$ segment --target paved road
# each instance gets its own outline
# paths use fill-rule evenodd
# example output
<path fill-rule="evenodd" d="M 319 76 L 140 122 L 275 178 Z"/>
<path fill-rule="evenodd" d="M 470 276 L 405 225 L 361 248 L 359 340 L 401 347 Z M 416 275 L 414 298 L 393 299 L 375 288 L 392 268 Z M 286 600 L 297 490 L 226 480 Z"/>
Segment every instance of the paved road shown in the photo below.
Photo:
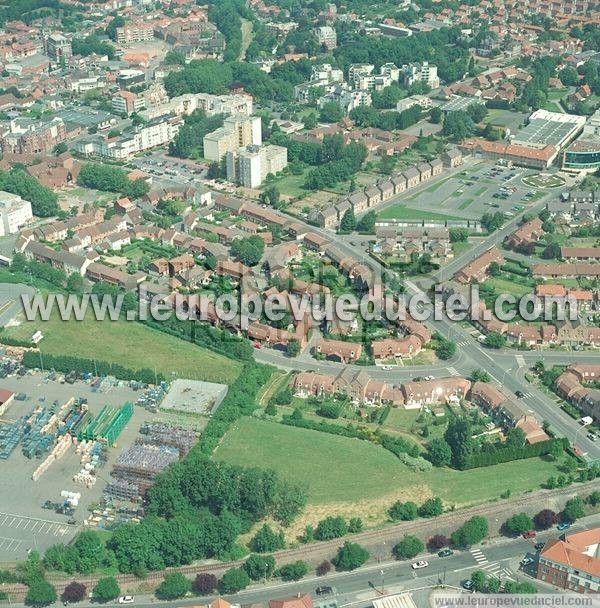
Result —
<path fill-rule="evenodd" d="M 336 601 L 338 606 L 370 606 L 375 598 L 411 590 L 415 595 L 428 590 L 442 582 L 451 587 L 459 587 L 462 581 L 468 579 L 475 570 L 482 570 L 505 581 L 526 580 L 534 573 L 534 566 L 524 572 L 519 563 L 525 556 L 536 557 L 535 543 L 558 537 L 556 529 L 538 534 L 534 540 L 500 538 L 462 551 L 456 551 L 451 557 L 441 558 L 436 555 L 423 555 L 414 559 L 427 559 L 429 566 L 420 570 L 411 570 L 410 561 L 388 561 L 368 564 L 364 567 L 349 573 L 334 573 L 321 577 L 310 575 L 300 581 L 287 583 L 277 582 L 256 585 L 233 596 L 224 596 L 228 601 L 240 605 L 259 603 L 266 605 L 270 599 L 293 596 L 302 593 L 310 593 L 316 602 L 324 599 L 317 596 L 315 591 L 318 586 L 325 585 L 332 587 L 334 592 L 326 598 Z M 188 598 L 171 602 L 161 602 L 148 595 L 137 595 L 134 608 L 145 608 L 159 605 L 168 608 L 197 605 L 211 602 L 216 596 L 201 598 Z M 595 515 L 579 521 L 572 528 L 572 532 L 591 528 L 600 524 L 600 515 Z M 536 582 L 546 592 L 558 592 L 549 586 Z M 88 602 L 81 602 L 79 608 L 89 608 L 95 605 Z M 426 599 L 429 593 L 423 593 L 417 597 Z M 107 608 L 119 605 L 108 603 Z M 12 604 L 20 608 L 23 604 Z M 418 602 L 419 606 L 427 604 Z"/>

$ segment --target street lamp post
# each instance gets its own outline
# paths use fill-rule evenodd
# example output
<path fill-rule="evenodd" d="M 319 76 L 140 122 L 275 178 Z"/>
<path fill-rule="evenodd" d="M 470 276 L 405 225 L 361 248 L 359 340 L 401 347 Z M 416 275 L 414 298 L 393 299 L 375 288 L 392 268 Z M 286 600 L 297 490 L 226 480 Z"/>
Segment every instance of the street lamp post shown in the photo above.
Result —
<path fill-rule="evenodd" d="M 380 572 L 382 578 L 381 579 L 381 595 L 385 594 L 384 593 L 384 572 L 383 568 Z"/>

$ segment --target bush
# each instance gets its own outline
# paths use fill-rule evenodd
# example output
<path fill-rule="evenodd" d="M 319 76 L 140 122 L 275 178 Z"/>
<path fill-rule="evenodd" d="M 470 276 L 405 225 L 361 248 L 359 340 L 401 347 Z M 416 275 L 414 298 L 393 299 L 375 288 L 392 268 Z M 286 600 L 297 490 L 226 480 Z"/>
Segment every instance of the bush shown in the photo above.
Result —
<path fill-rule="evenodd" d="M 525 513 L 521 513 L 511 516 L 503 525 L 504 531 L 510 535 L 519 535 L 533 528 L 533 520 Z"/>
<path fill-rule="evenodd" d="M 259 553 L 269 553 L 284 548 L 285 544 L 284 537 L 282 531 L 278 534 L 273 531 L 268 524 L 264 524 L 258 531 L 252 539 L 250 545 L 251 549 Z"/>
<path fill-rule="evenodd" d="M 308 572 L 308 568 L 305 562 L 301 560 L 282 566 L 279 570 L 279 574 L 283 581 L 295 581 L 299 580 L 305 576 Z"/>
<path fill-rule="evenodd" d="M 347 541 L 338 551 L 336 557 L 332 560 L 337 569 L 341 571 L 348 571 L 353 570 L 361 566 L 369 559 L 369 555 L 368 551 L 358 544 L 349 542 Z"/>
<path fill-rule="evenodd" d="M 166 574 L 163 581 L 159 586 L 156 592 L 156 596 L 161 599 L 172 600 L 180 598 L 186 595 L 191 590 L 191 582 L 182 574 L 177 572 Z"/>
<path fill-rule="evenodd" d="M 418 512 L 420 517 L 429 518 L 436 517 L 442 514 L 443 510 L 443 505 L 441 499 L 438 497 L 434 497 L 425 501 L 419 508 Z"/>
<path fill-rule="evenodd" d="M 216 590 L 218 586 L 218 582 L 216 576 L 212 574 L 204 573 L 199 573 L 196 577 L 192 585 L 192 588 L 195 593 L 199 595 L 207 595 L 212 594 Z"/>
<path fill-rule="evenodd" d="M 51 604 L 55 602 L 57 598 L 57 594 L 55 588 L 50 583 L 43 579 L 36 580 L 30 585 L 24 602 L 28 605 L 39 606 L 43 606 Z"/>
<path fill-rule="evenodd" d="M 424 545 L 421 540 L 416 537 L 411 535 L 406 535 L 399 543 L 394 546 L 393 551 L 394 556 L 398 559 L 410 559 L 414 557 L 424 550 Z"/>
<path fill-rule="evenodd" d="M 578 497 L 568 499 L 563 510 L 561 513 L 561 520 L 572 523 L 585 515 L 584 504 L 583 500 Z"/>
<path fill-rule="evenodd" d="M 325 560 L 319 564 L 316 569 L 316 572 L 317 576 L 323 576 L 327 574 L 331 571 L 332 567 L 331 563 L 327 560 Z"/>
<path fill-rule="evenodd" d="M 427 547 L 431 552 L 436 551 L 448 546 L 450 543 L 450 539 L 443 535 L 439 534 L 430 538 L 427 543 Z"/>
<path fill-rule="evenodd" d="M 558 517 L 556 513 L 549 509 L 543 509 L 534 516 L 534 523 L 536 528 L 540 530 L 545 530 L 549 528 L 553 525 L 558 521 Z"/>
<path fill-rule="evenodd" d="M 93 598 L 101 602 L 108 602 L 117 598 L 121 592 L 117 580 L 113 577 L 105 577 L 99 579 L 93 590 Z"/>
<path fill-rule="evenodd" d="M 345 536 L 348 532 L 348 528 L 344 518 L 340 516 L 329 516 L 318 523 L 314 536 L 318 540 L 329 540 Z"/>
<path fill-rule="evenodd" d="M 465 548 L 480 542 L 488 535 L 488 522 L 484 517 L 478 516 L 474 516 L 466 522 L 456 531 L 452 534 L 451 539 L 452 544 L 458 548 Z"/>
<path fill-rule="evenodd" d="M 219 582 L 219 591 L 224 594 L 233 594 L 246 588 L 250 583 L 250 578 L 244 569 L 238 568 L 232 568 L 224 573 L 223 576 Z"/>
<path fill-rule="evenodd" d="M 275 558 L 271 555 L 266 555 L 266 556 L 255 554 L 251 554 L 243 564 L 243 568 L 251 579 L 255 581 L 270 578 L 275 568 Z"/>
<path fill-rule="evenodd" d="M 66 586 L 61 595 L 61 601 L 71 603 L 76 603 L 83 600 L 86 596 L 86 586 L 80 583 L 76 582 L 71 582 Z"/>
<path fill-rule="evenodd" d="M 418 506 L 413 502 L 409 501 L 405 503 L 398 501 L 392 505 L 388 512 L 393 521 L 410 521 L 416 519 L 418 515 Z"/>

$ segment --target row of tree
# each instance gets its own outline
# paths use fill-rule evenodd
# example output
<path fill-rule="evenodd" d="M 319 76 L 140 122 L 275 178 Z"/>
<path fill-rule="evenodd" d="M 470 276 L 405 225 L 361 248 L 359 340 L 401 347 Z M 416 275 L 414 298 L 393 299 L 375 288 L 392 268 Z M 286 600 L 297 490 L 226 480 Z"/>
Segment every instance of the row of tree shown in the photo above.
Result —
<path fill-rule="evenodd" d="M 87 163 L 82 166 L 77 178 L 77 183 L 83 187 L 104 191 L 118 193 L 131 199 L 135 199 L 147 194 L 150 188 L 147 182 L 141 178 L 134 180 L 129 179 L 126 172 L 118 167 L 99 163 Z"/>

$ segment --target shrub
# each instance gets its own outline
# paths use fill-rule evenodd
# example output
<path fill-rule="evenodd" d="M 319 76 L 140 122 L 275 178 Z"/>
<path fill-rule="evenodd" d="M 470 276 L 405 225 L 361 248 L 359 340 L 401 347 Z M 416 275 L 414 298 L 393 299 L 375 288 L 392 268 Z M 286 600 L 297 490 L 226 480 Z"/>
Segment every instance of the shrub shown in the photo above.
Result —
<path fill-rule="evenodd" d="M 55 588 L 50 583 L 43 579 L 36 580 L 30 585 L 24 602 L 28 605 L 39 606 L 43 606 L 51 604 L 55 602 L 57 598 L 57 594 Z"/>
<path fill-rule="evenodd" d="M 163 581 L 159 586 L 156 592 L 156 596 L 161 599 L 172 600 L 180 598 L 186 595 L 191 590 L 191 582 L 182 574 L 178 572 L 174 572 L 166 575 Z"/>
<path fill-rule="evenodd" d="M 427 546 L 430 551 L 436 551 L 448 546 L 450 543 L 450 539 L 443 535 L 439 534 L 430 538 L 427 543 Z"/>
<path fill-rule="evenodd" d="M 266 556 L 255 554 L 251 554 L 243 564 L 243 568 L 251 579 L 255 581 L 270 578 L 275 568 L 275 558 L 271 555 L 266 555 Z"/>
<path fill-rule="evenodd" d="M 71 582 L 66 586 L 61 595 L 61 601 L 71 603 L 76 603 L 82 600 L 86 597 L 86 586 L 80 583 L 76 582 Z"/>
<path fill-rule="evenodd" d="M 117 580 L 113 577 L 105 577 L 99 579 L 93 590 L 93 597 L 101 602 L 108 602 L 117 598 L 121 592 Z"/>
<path fill-rule="evenodd" d="M 279 570 L 279 574 L 283 581 L 295 581 L 299 580 L 307 574 L 308 568 L 305 562 L 301 560 L 282 566 Z"/>
<path fill-rule="evenodd" d="M 193 591 L 199 595 L 208 595 L 213 593 L 217 589 L 218 583 L 216 576 L 212 574 L 204 573 L 199 573 L 196 577 L 192 585 Z"/>
<path fill-rule="evenodd" d="M 398 559 L 410 559 L 414 557 L 424 550 L 424 545 L 421 540 L 414 536 L 406 535 L 399 543 L 394 546 L 393 551 L 394 556 Z"/>
<path fill-rule="evenodd" d="M 558 518 L 557 514 L 553 511 L 549 509 L 543 509 L 534 516 L 534 523 L 536 528 L 541 530 L 545 530 L 549 528 L 557 522 Z"/>
<path fill-rule="evenodd" d="M 224 573 L 219 583 L 219 590 L 221 593 L 228 594 L 236 593 L 241 590 L 245 589 L 250 583 L 250 578 L 244 569 L 238 568 L 232 568 Z"/>
<path fill-rule="evenodd" d="M 327 560 L 325 560 L 319 564 L 316 569 L 316 574 L 319 576 L 323 576 L 327 574 L 331 571 L 332 567 L 331 563 Z"/>
<path fill-rule="evenodd" d="M 358 544 L 349 542 L 347 541 L 339 550 L 333 562 L 337 569 L 343 571 L 353 570 L 361 566 L 369 559 L 369 555 L 368 551 Z"/>
<path fill-rule="evenodd" d="M 405 503 L 398 501 L 392 505 L 388 512 L 393 521 L 410 521 L 416 519 L 418 515 L 418 506 L 413 502 L 409 501 Z"/>

